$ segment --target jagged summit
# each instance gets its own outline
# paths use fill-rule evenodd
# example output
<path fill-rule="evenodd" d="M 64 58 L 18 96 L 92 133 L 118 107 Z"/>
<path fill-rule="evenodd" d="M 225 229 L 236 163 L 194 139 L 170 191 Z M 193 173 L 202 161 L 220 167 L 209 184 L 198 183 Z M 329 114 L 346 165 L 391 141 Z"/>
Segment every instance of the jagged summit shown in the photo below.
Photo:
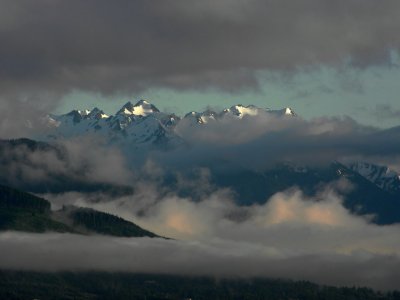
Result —
<path fill-rule="evenodd" d="M 225 130 L 229 126 L 239 134 L 241 129 L 246 130 L 252 126 L 246 126 L 250 122 L 254 122 L 260 126 L 272 124 L 276 121 L 281 122 L 297 123 L 300 119 L 291 107 L 286 107 L 277 110 L 249 105 L 237 104 L 223 110 L 216 111 L 209 109 L 199 112 L 191 111 L 182 118 L 173 114 L 161 112 L 153 105 L 145 100 L 141 100 L 136 103 L 128 102 L 114 115 L 108 116 L 100 109 L 96 107 L 91 110 L 74 110 L 67 114 L 47 117 L 46 129 L 38 139 L 44 141 L 75 137 L 88 137 L 92 134 L 101 139 L 107 144 L 119 147 L 131 155 L 140 155 L 154 151 L 174 149 L 190 149 L 192 143 L 203 144 L 202 135 L 215 131 Z M 336 172 L 358 177 L 371 183 L 389 195 L 400 195 L 400 175 L 386 167 L 354 161 L 346 163 L 342 162 Z M 287 169 L 297 176 L 309 176 L 311 173 L 301 166 L 289 165 Z"/>
<path fill-rule="evenodd" d="M 155 106 L 147 101 L 142 99 L 138 101 L 134 106 L 131 101 L 128 101 L 117 113 L 117 115 L 128 115 L 141 116 L 143 117 L 153 113 L 160 112 Z"/>
<path fill-rule="evenodd" d="M 236 104 L 238 105 L 231 106 L 230 108 L 224 109 L 221 115 L 230 115 L 236 117 L 240 119 L 246 116 L 255 116 L 266 113 L 278 116 L 297 116 L 297 115 L 290 107 L 286 107 L 282 109 L 276 110 L 259 108 L 259 107 L 253 105 L 249 105 L 245 106 L 241 104 Z"/>
<path fill-rule="evenodd" d="M 66 115 L 75 116 L 79 116 L 83 117 L 86 116 L 90 113 L 90 110 L 77 110 L 75 109 L 73 110 L 66 114 Z"/>
<path fill-rule="evenodd" d="M 110 117 L 103 112 L 105 111 L 98 109 L 100 108 L 95 107 L 87 114 L 88 118 L 96 119 L 100 119 L 107 118 Z"/>
<path fill-rule="evenodd" d="M 262 111 L 263 110 L 253 105 L 251 105 L 245 106 L 241 104 L 238 104 L 224 110 L 223 113 L 227 114 L 231 114 L 240 118 L 241 118 L 247 115 L 252 116 L 258 115 L 260 111 Z"/>
<path fill-rule="evenodd" d="M 73 117 L 76 122 L 85 119 L 103 119 L 114 118 L 120 116 L 124 118 L 128 117 L 133 120 L 136 117 L 146 117 L 155 114 L 159 114 L 159 117 L 174 116 L 174 120 L 181 119 L 174 114 L 170 115 L 169 114 L 161 113 L 159 109 L 148 101 L 143 98 L 134 104 L 130 101 L 126 102 L 117 112 L 114 116 L 110 116 L 104 113 L 104 111 L 95 106 L 92 110 L 74 110 L 64 115 L 54 116 L 56 120 L 62 117 Z M 254 105 L 247 105 L 237 104 L 218 112 L 208 109 L 201 112 L 192 111 L 186 114 L 183 118 L 194 118 L 198 119 L 199 123 L 204 124 L 211 120 L 216 120 L 222 117 L 229 116 L 233 116 L 240 119 L 246 116 L 255 116 L 264 113 L 269 113 L 281 116 L 297 116 L 293 109 L 289 107 L 277 110 L 260 108 Z"/>
<path fill-rule="evenodd" d="M 95 107 L 91 110 L 74 110 L 67 114 L 61 115 L 54 115 L 48 116 L 46 126 L 49 130 L 46 132 L 47 138 L 55 139 L 82 136 L 94 133 L 103 137 L 111 143 L 119 142 L 128 143 L 129 146 L 138 147 L 144 145 L 149 145 L 158 146 L 179 143 L 180 137 L 179 130 L 174 130 L 183 119 L 182 125 L 188 124 L 191 126 L 207 126 L 213 123 L 217 123 L 225 119 L 230 119 L 239 121 L 244 118 L 251 118 L 263 114 L 267 115 L 271 114 L 279 117 L 296 116 L 292 109 L 286 108 L 279 110 L 271 110 L 257 107 L 253 105 L 246 105 L 238 104 L 219 112 L 208 109 L 202 112 L 191 112 L 187 114 L 182 118 L 176 115 L 162 112 L 155 106 L 146 100 L 142 99 L 134 104 L 130 101 L 126 103 L 119 109 L 115 115 L 108 116 L 100 108 Z"/>
<path fill-rule="evenodd" d="M 289 107 L 285 107 L 285 108 L 278 110 L 268 110 L 268 112 L 281 116 L 297 116 L 297 115 L 293 110 L 293 109 Z"/>
<path fill-rule="evenodd" d="M 58 116 L 50 116 L 53 120 L 62 121 L 62 119 L 67 119 L 72 118 L 73 123 L 78 123 L 85 119 L 99 119 L 106 118 L 110 117 L 103 112 L 103 111 L 96 107 L 91 110 L 86 109 L 84 110 L 73 110 L 70 112 L 64 115 Z"/>
<path fill-rule="evenodd" d="M 214 111 L 210 110 L 207 110 L 203 112 L 197 112 L 193 111 L 188 113 L 184 116 L 184 119 L 191 119 L 193 123 L 202 124 L 206 124 L 210 122 L 210 121 L 214 121 L 218 118 L 218 114 Z"/>
<path fill-rule="evenodd" d="M 392 193 L 396 193 L 400 192 L 400 177 L 398 173 L 388 167 L 374 164 L 366 162 L 352 161 L 343 162 L 344 165 L 353 171 L 357 172 L 360 175 L 384 190 Z"/>

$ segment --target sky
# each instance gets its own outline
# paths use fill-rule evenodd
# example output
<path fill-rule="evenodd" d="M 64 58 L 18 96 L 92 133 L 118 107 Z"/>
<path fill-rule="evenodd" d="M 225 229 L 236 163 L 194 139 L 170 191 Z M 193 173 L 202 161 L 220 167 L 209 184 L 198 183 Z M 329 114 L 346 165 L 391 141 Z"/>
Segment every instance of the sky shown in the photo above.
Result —
<path fill-rule="evenodd" d="M 63 113 L 74 108 L 82 109 L 99 106 L 111 115 L 126 102 L 146 98 L 163 110 L 176 112 L 181 115 L 192 110 L 202 110 L 207 107 L 219 109 L 240 103 L 273 108 L 291 107 L 306 119 L 322 116 L 347 115 L 364 124 L 382 127 L 397 126 L 400 113 L 398 51 L 400 47 L 398 10 L 400 2 L 392 0 L 341 0 L 332 2 L 328 0 L 274 1 L 249 0 L 245 1 L 209 0 L 193 3 L 181 0 L 157 2 L 141 1 L 67 1 L 56 0 L 22 1 L 0 0 L 0 90 L 2 126 L 11 129 L 9 115 L 17 113 L 25 120 L 38 113 Z"/>
<path fill-rule="evenodd" d="M 63 98 L 59 106 L 54 110 L 54 114 L 62 114 L 75 109 L 91 109 L 95 107 L 99 107 L 112 116 L 122 105 L 129 101 L 135 102 L 140 99 L 146 99 L 163 111 L 172 112 L 182 116 L 191 111 L 203 111 L 210 107 L 216 110 L 221 110 L 237 104 L 250 105 L 255 105 L 261 108 L 280 109 L 284 107 L 291 107 L 297 114 L 306 119 L 310 119 L 324 116 L 348 116 L 365 125 L 370 125 L 385 128 L 400 125 L 400 84 L 400 70 L 396 63 L 391 65 L 373 67 L 363 70 L 356 70 L 349 67 L 343 72 L 327 67 L 321 67 L 314 70 L 301 72 L 288 79 L 281 76 L 272 74 L 267 71 L 261 72 L 258 76 L 260 87 L 256 90 L 252 89 L 232 92 L 218 90 L 214 88 L 203 90 L 192 90 L 178 91 L 166 88 L 152 88 L 140 93 L 129 95 L 120 95 L 109 97 L 100 94 L 75 91 L 68 94 Z"/>

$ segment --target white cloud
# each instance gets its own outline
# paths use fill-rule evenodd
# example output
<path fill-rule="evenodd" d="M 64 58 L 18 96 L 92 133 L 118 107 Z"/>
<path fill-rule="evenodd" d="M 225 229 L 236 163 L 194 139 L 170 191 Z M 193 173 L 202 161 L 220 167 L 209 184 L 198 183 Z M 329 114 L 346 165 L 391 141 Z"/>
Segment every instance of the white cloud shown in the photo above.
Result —
<path fill-rule="evenodd" d="M 183 198 L 171 193 L 162 196 L 156 192 L 155 186 L 147 186 L 143 183 L 136 196 L 119 198 L 113 200 L 103 199 L 97 194 L 96 203 L 82 195 L 66 194 L 57 198 L 58 203 L 64 202 L 73 203 L 76 198 L 77 204 L 91 207 L 121 216 L 159 234 L 177 239 L 168 241 L 140 239 L 124 240 L 102 237 L 91 237 L 86 241 L 78 237 L 67 236 L 66 244 L 68 239 L 78 239 L 81 250 L 57 249 L 56 253 L 79 258 L 79 251 L 93 251 L 94 256 L 100 255 L 99 263 L 91 261 L 81 264 L 73 263 L 69 265 L 63 262 L 58 263 L 60 268 L 96 268 L 104 269 L 219 276 L 261 276 L 280 277 L 314 281 L 319 283 L 339 285 L 364 285 L 376 288 L 390 289 L 399 288 L 397 279 L 400 263 L 400 224 L 381 226 L 371 223 L 368 216 L 355 216 L 345 209 L 335 191 L 334 187 L 349 188 L 342 182 L 326 186 L 315 198 L 306 197 L 300 190 L 293 189 L 275 194 L 266 204 L 240 207 L 233 203 L 229 190 L 216 190 L 198 201 L 188 198 Z M 40 236 L 29 237 L 29 243 L 37 241 L 40 245 Z M 96 250 L 82 250 L 91 245 L 96 242 Z M 63 236 L 57 236 L 56 240 L 63 244 Z M 52 263 L 45 268 L 57 268 L 57 264 Z M 19 262 L 18 266 L 23 267 L 25 263 Z M 146 201 L 141 200 L 146 194 Z"/>

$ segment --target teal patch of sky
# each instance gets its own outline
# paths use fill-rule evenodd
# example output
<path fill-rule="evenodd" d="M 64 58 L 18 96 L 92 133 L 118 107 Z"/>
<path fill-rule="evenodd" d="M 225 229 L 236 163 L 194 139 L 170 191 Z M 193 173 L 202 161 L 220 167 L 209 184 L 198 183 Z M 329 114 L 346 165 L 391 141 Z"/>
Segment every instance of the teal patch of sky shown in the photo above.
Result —
<path fill-rule="evenodd" d="M 397 64 L 393 63 L 383 66 L 370 67 L 365 69 L 357 69 L 349 67 L 338 68 L 323 67 L 300 71 L 290 74 L 273 73 L 265 71 L 256 72 L 260 88 L 244 90 L 234 93 L 226 92 L 215 89 L 195 90 L 176 90 L 165 88 L 151 88 L 136 95 L 116 95 L 111 97 L 80 91 L 73 92 L 65 96 L 61 104 L 54 113 L 64 113 L 73 109 L 90 109 L 97 106 L 102 109 L 108 114 L 113 114 L 124 104 L 128 101 L 136 102 L 140 99 L 146 99 L 163 111 L 174 112 L 181 116 L 190 111 L 202 111 L 207 108 L 218 110 L 237 104 L 247 105 L 252 104 L 265 108 L 278 109 L 289 106 L 301 116 L 307 119 L 324 116 L 349 116 L 363 124 L 384 127 L 400 125 L 400 117 L 396 119 L 396 114 L 379 111 L 384 105 L 389 106 L 400 113 L 400 69 Z"/>

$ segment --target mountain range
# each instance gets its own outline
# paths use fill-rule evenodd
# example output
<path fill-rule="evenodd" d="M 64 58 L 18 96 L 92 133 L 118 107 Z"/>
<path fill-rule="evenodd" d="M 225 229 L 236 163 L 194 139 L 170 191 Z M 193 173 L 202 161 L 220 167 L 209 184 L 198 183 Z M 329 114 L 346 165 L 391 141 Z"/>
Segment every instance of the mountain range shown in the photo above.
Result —
<path fill-rule="evenodd" d="M 171 149 L 187 143 L 176 128 L 180 124 L 192 126 L 203 126 L 228 119 L 233 120 L 241 120 L 263 114 L 272 118 L 280 118 L 297 117 L 296 113 L 289 107 L 277 110 L 259 108 L 253 105 L 246 106 L 238 104 L 219 112 L 211 110 L 200 112 L 192 111 L 181 117 L 173 113 L 161 112 L 157 107 L 145 100 L 141 100 L 134 104 L 129 101 L 124 105 L 113 115 L 106 115 L 103 110 L 96 107 L 91 110 L 74 110 L 64 115 L 48 115 L 45 119 L 47 129 L 45 134 L 37 138 L 47 141 L 94 134 L 106 139 L 109 143 L 126 145 L 131 149 Z M 383 190 L 393 194 L 400 194 L 400 178 L 398 173 L 387 167 L 361 161 L 350 161 L 342 164 L 371 182 Z"/>
<path fill-rule="evenodd" d="M 113 115 L 106 115 L 103 110 L 96 107 L 91 110 L 73 110 L 67 114 L 59 115 L 48 115 L 44 119 L 47 128 L 46 132 L 38 138 L 48 140 L 73 137 L 89 134 L 95 134 L 100 136 L 112 143 L 127 143 L 134 148 L 150 148 L 148 147 L 166 148 L 176 146 L 184 143 L 179 133 L 176 129 L 177 125 L 182 122 L 193 126 L 198 125 L 205 125 L 211 122 L 217 122 L 224 119 L 241 119 L 251 117 L 263 113 L 272 117 L 297 116 L 290 107 L 279 110 L 262 109 L 252 105 L 246 106 L 239 104 L 218 112 L 207 110 L 203 112 L 189 112 L 184 117 L 180 117 L 173 113 L 168 113 L 162 112 L 152 104 L 145 100 L 141 100 L 134 104 L 129 101 L 124 105 Z"/>
<path fill-rule="evenodd" d="M 62 145 L 54 142 L 65 138 L 84 137 L 88 135 L 100 135 L 108 144 L 123 148 L 128 155 L 156 151 L 166 152 L 190 147 L 190 143 L 179 131 L 180 126 L 197 129 L 217 128 L 219 123 L 240 125 L 260 115 L 273 120 L 300 118 L 291 108 L 285 108 L 278 110 L 264 109 L 253 106 L 236 105 L 218 112 L 210 110 L 202 112 L 191 112 L 181 117 L 175 114 L 162 112 L 146 100 L 141 100 L 134 104 L 129 102 L 124 105 L 113 115 L 108 115 L 98 108 L 83 111 L 75 110 L 63 115 L 48 115 L 45 119 L 47 131 L 37 138 L 41 142 L 29 139 L 9 140 L 0 141 L 0 184 L 16 187 L 29 192 L 40 193 L 59 193 L 71 191 L 88 192 L 103 192 L 113 197 L 121 195 L 129 195 L 135 192 L 131 186 L 117 182 L 112 183 L 101 180 L 88 180 L 79 174 L 86 174 L 87 168 L 86 164 L 75 165 L 67 150 Z M 210 184 L 216 187 L 231 189 L 234 193 L 236 202 L 241 205 L 251 205 L 255 203 L 263 203 L 277 192 L 297 187 L 309 196 L 315 196 L 321 187 L 337 180 L 344 179 L 351 183 L 354 188 L 342 195 L 346 207 L 355 213 L 376 215 L 375 222 L 385 224 L 400 222 L 399 204 L 400 194 L 400 183 L 399 174 L 387 167 L 362 161 L 327 161 L 324 167 L 297 165 L 291 162 L 282 161 L 270 167 L 266 170 L 256 171 L 245 166 L 224 169 L 225 161 L 211 161 L 198 165 L 190 165 L 178 171 L 189 180 L 194 176 L 192 168 L 201 166 L 210 170 Z M 183 187 L 179 184 L 180 176 L 173 167 L 163 175 L 161 181 L 163 185 L 183 196 L 189 196 L 196 200 L 196 186 L 187 186 Z M 37 157 L 51 157 L 67 169 L 71 166 L 72 174 L 46 168 Z M 45 180 L 31 180 L 32 172 L 45 172 L 49 177 Z"/>

